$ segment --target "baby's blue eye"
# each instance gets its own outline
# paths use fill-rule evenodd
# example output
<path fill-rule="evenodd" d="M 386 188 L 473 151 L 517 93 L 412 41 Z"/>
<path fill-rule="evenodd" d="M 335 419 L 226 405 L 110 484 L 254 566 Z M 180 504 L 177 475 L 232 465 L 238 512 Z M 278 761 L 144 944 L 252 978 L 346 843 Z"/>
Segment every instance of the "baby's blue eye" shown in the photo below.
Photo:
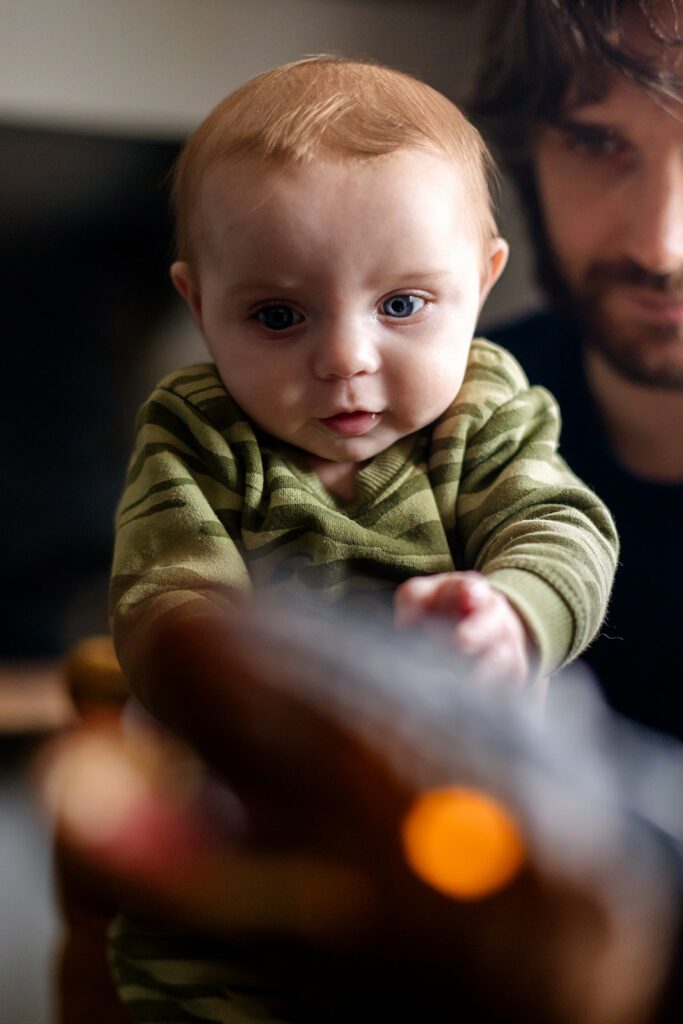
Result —
<path fill-rule="evenodd" d="M 286 330 L 298 323 L 302 322 L 303 317 L 299 312 L 284 304 L 275 304 L 263 307 L 256 312 L 255 317 L 263 326 L 270 330 L 277 331 L 281 331 Z"/>
<path fill-rule="evenodd" d="M 408 318 L 423 308 L 425 304 L 425 300 L 421 297 L 409 294 L 398 294 L 390 297 L 382 302 L 381 307 L 382 312 L 386 315 L 395 318 Z"/>

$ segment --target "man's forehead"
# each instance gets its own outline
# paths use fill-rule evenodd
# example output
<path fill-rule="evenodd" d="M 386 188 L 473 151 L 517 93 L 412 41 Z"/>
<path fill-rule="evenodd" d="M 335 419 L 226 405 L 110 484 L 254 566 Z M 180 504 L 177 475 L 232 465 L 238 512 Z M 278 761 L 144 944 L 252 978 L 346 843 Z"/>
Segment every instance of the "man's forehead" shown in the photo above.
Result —
<path fill-rule="evenodd" d="M 606 81 L 606 87 L 603 95 L 599 99 L 577 102 L 569 95 L 561 113 L 560 121 L 566 121 L 604 124 L 617 127 L 630 125 L 646 108 L 653 119 L 670 118 L 672 122 L 671 129 L 677 131 L 676 122 L 683 123 L 683 91 L 678 90 L 676 94 L 668 95 L 657 94 L 629 81 L 623 75 L 613 74 Z"/>

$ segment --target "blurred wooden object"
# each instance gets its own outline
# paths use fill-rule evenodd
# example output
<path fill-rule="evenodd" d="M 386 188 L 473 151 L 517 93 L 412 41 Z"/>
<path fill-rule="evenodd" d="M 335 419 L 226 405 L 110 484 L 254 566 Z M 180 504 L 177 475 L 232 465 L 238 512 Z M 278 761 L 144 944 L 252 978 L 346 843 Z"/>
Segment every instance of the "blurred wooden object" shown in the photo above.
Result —
<path fill-rule="evenodd" d="M 128 690 L 118 662 L 111 637 L 107 635 L 93 635 L 82 640 L 73 648 L 66 660 L 65 671 L 66 689 L 74 706 L 81 715 L 107 707 L 120 706 L 125 701 Z"/>
<path fill-rule="evenodd" d="M 77 859 L 57 840 L 55 852 L 55 885 L 64 931 L 56 967 L 57 997 L 57 1024 L 130 1024 L 130 1017 L 119 1000 L 107 961 L 107 929 L 118 907 L 114 886 L 107 886 L 97 874 L 82 861 Z M 67 657 L 62 670 L 62 682 L 75 722 L 123 704 L 127 691 L 110 636 L 98 635 L 86 638 L 77 644 Z"/>
<path fill-rule="evenodd" d="M 50 732 L 64 727 L 74 720 L 75 712 L 65 684 L 64 667 L 60 660 L 6 664 L 0 668 L 0 735 L 37 734 Z"/>

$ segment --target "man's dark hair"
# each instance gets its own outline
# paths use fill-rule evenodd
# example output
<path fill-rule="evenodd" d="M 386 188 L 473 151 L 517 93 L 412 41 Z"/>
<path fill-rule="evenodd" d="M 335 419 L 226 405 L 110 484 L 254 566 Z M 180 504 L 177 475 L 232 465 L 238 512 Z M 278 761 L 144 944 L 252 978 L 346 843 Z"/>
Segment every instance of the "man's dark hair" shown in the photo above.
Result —
<path fill-rule="evenodd" d="M 599 101 L 607 91 L 611 77 L 617 73 L 661 98 L 678 96 L 683 79 L 664 67 L 659 59 L 662 49 L 683 46 L 683 39 L 674 16 L 672 29 L 662 17 L 667 10 L 670 18 L 679 5 L 683 22 L 683 5 L 677 0 L 504 0 L 491 0 L 486 13 L 489 27 L 482 56 L 481 71 L 468 109 L 505 165 L 514 165 L 527 158 L 533 130 L 540 123 L 555 123 L 564 111 L 568 89 L 572 88 L 572 106 Z M 646 52 L 638 52 L 624 35 L 626 14 L 639 15 L 653 42 Z"/>
<path fill-rule="evenodd" d="M 612 76 L 620 75 L 662 101 L 679 98 L 683 77 L 675 74 L 661 60 L 662 52 L 683 47 L 683 3 L 679 0 L 489 0 L 487 7 L 488 32 L 484 42 L 479 75 L 466 109 L 503 167 L 512 175 L 528 215 L 531 234 L 536 243 L 540 281 L 558 298 L 559 281 L 552 268 L 539 211 L 531 160 L 535 132 L 539 125 L 560 123 L 568 108 L 599 101 L 607 94 Z M 639 19 L 645 31 L 643 50 L 634 49 L 631 34 L 626 35 L 626 16 L 630 30 Z M 676 15 L 680 8 L 681 28 Z"/>

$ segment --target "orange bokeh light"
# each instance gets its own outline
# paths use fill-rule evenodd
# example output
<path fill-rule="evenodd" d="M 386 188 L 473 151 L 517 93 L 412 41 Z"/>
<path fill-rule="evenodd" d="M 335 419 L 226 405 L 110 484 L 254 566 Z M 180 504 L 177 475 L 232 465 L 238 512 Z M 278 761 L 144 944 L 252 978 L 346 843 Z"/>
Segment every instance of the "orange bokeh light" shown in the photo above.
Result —
<path fill-rule="evenodd" d="M 431 887 L 453 898 L 464 900 L 476 900 L 489 895 L 502 888 L 515 877 L 525 861 L 525 848 L 514 818 L 501 802 L 488 794 L 470 787 L 454 786 L 429 791 L 419 796 L 411 806 L 402 824 L 402 838 L 406 858 L 413 871 Z"/>

